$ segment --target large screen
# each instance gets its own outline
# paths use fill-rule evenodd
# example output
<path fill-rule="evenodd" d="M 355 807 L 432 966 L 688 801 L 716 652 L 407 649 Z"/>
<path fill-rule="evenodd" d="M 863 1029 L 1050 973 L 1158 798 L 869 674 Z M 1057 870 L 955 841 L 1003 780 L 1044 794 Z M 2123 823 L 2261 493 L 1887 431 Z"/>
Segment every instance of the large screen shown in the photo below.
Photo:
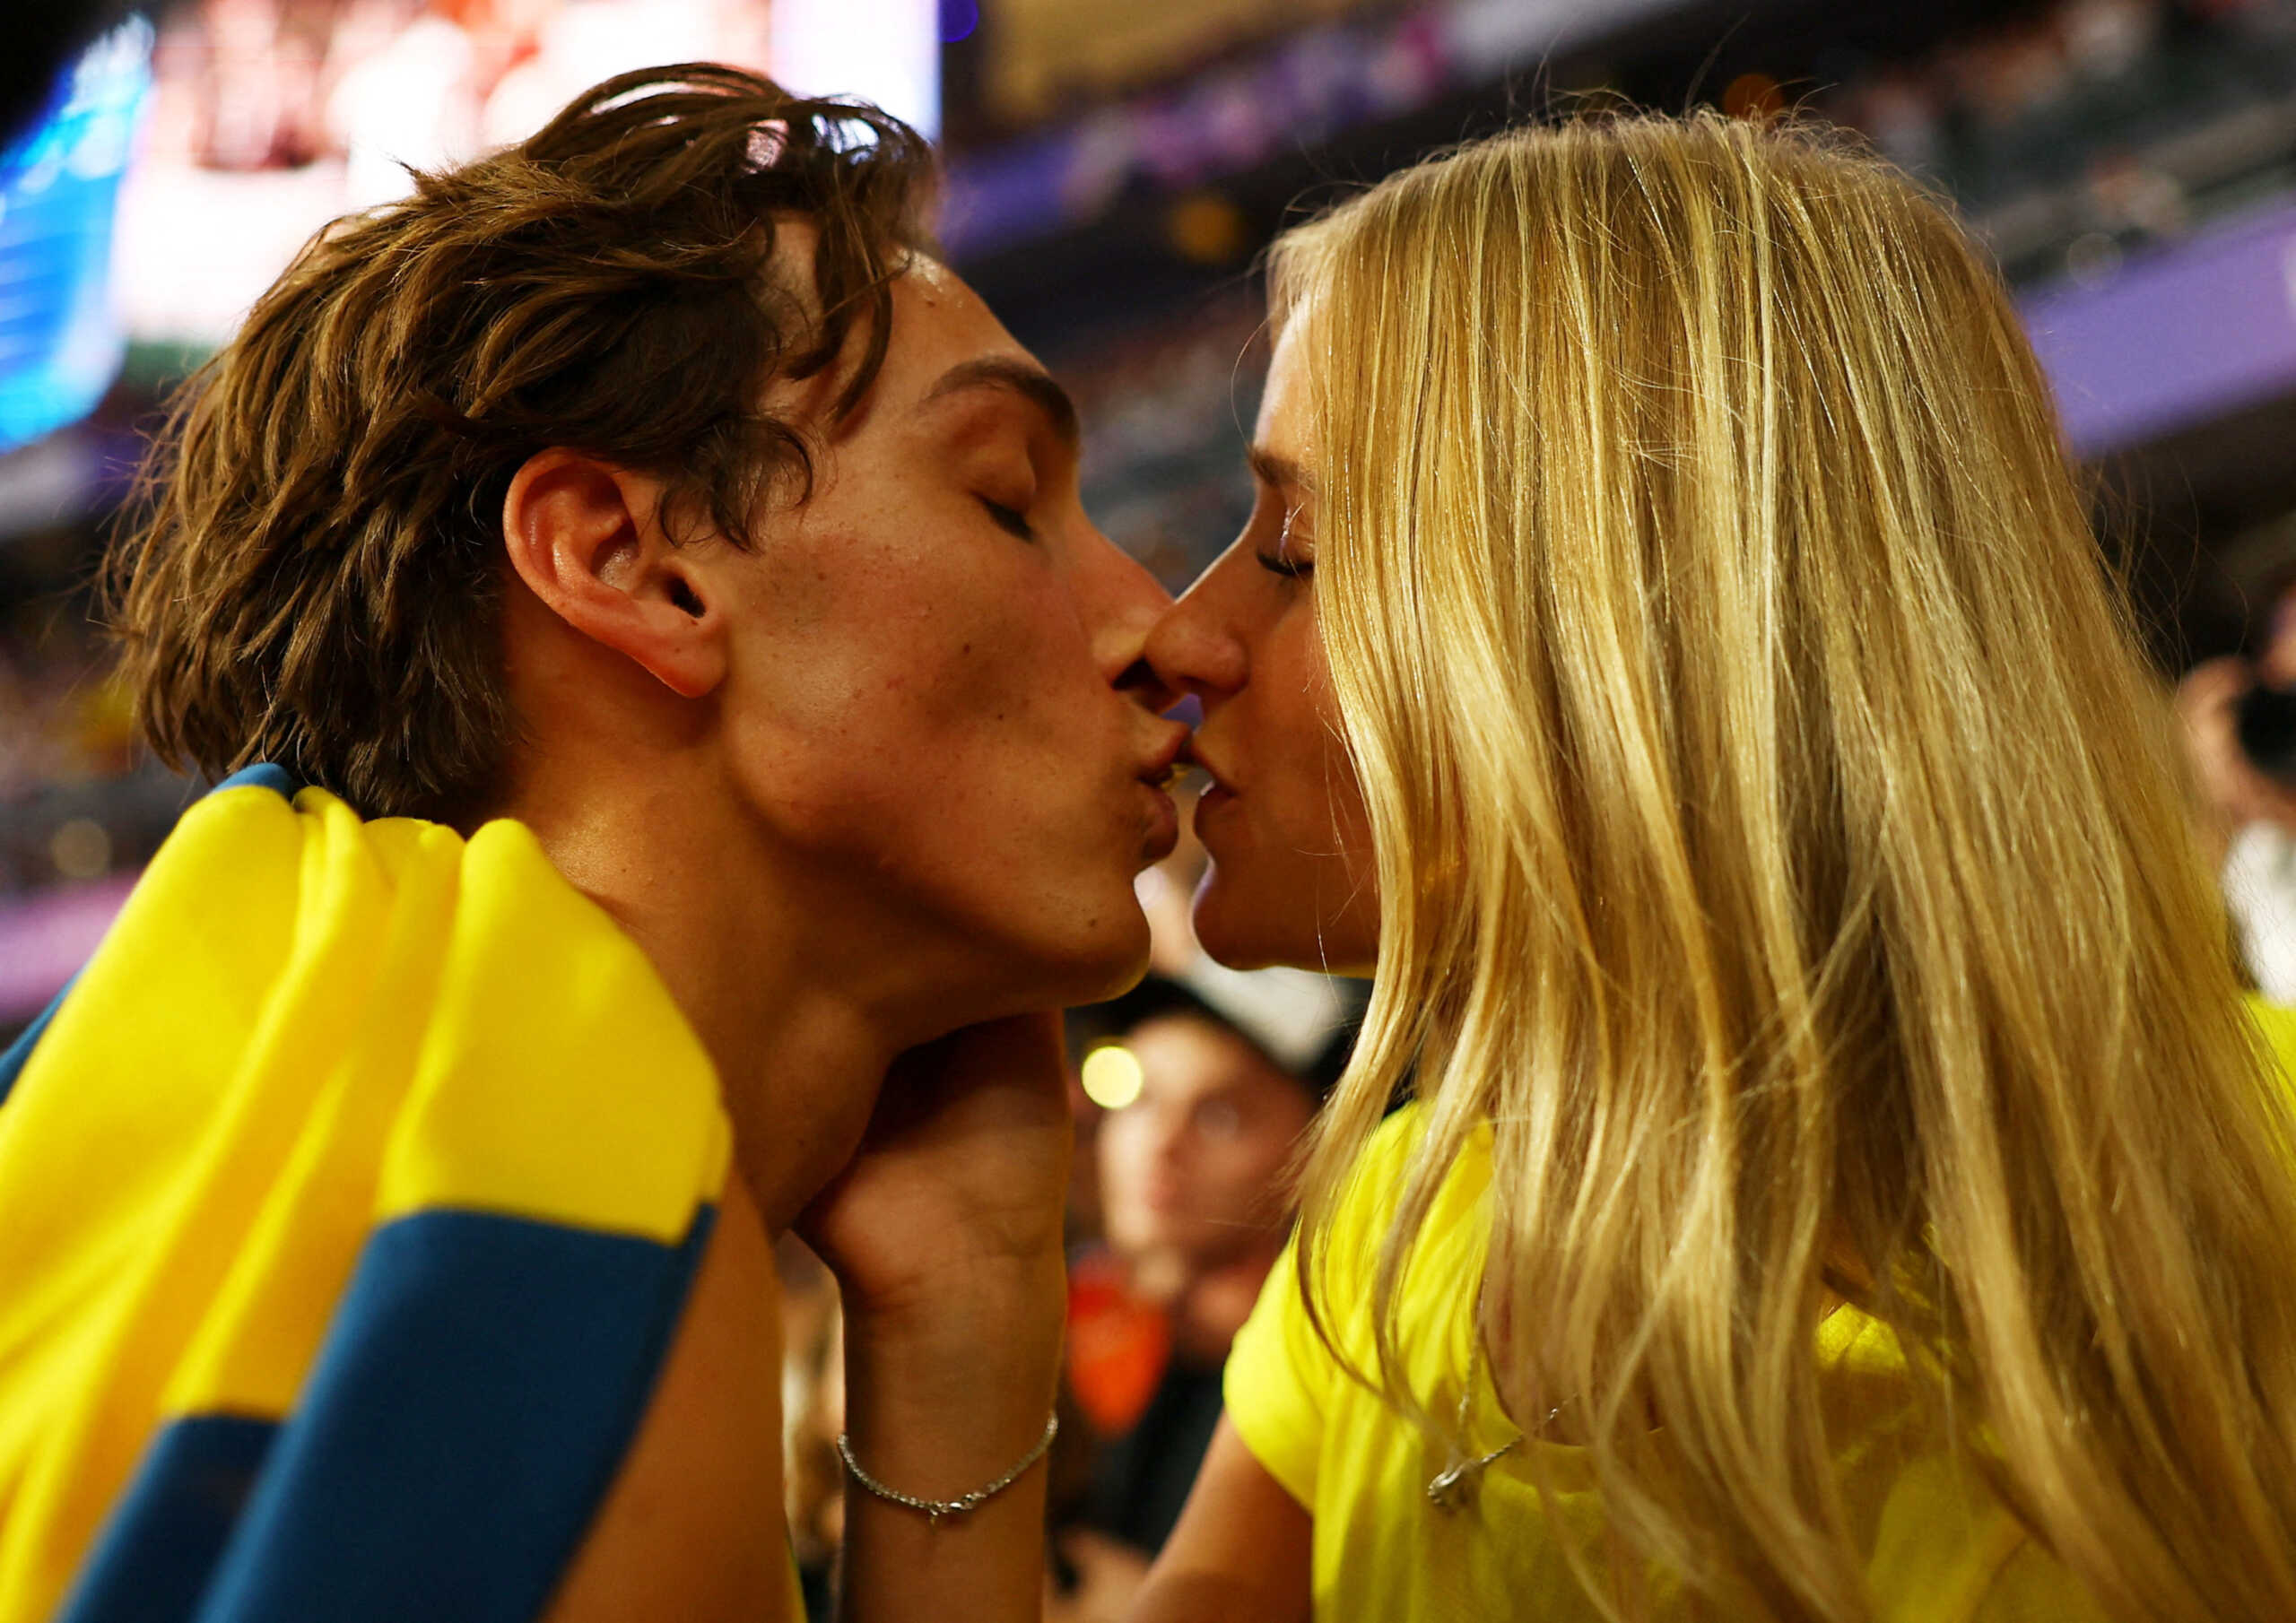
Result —
<path fill-rule="evenodd" d="M 938 41 L 935 0 L 195 0 L 170 13 L 153 51 L 154 87 L 141 149 L 122 195 L 117 248 L 117 294 L 129 333 L 138 340 L 203 349 L 221 342 L 310 234 L 341 213 L 388 202 L 408 190 L 406 169 L 451 163 L 529 135 L 582 89 L 631 67 L 704 59 L 762 69 L 803 91 L 861 93 L 931 131 L 936 121 Z"/>
<path fill-rule="evenodd" d="M 0 145 L 0 452 L 28 442 L 90 412 L 117 375 L 125 348 L 120 323 L 107 290 L 115 204 L 147 85 L 151 30 L 139 18 L 100 40 L 61 73 L 48 102 L 14 140 Z"/>

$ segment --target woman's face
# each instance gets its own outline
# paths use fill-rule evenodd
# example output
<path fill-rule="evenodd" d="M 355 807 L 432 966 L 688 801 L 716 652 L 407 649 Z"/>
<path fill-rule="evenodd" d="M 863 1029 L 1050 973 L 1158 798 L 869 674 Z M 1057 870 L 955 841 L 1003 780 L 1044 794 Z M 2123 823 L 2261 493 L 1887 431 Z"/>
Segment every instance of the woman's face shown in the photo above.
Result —
<path fill-rule="evenodd" d="M 1249 456 L 1257 494 L 1246 530 L 1151 632 L 1146 656 L 1166 683 L 1199 697 L 1205 718 L 1193 743 L 1195 758 L 1213 780 L 1196 806 L 1196 829 L 1211 860 L 1193 909 L 1196 936 L 1212 957 L 1238 968 L 1282 964 L 1344 974 L 1369 975 L 1377 955 L 1378 907 L 1368 815 L 1341 731 L 1318 628 L 1314 576 L 1316 458 L 1308 440 L 1306 358 L 1292 339 L 1302 325 L 1295 320 L 1277 342 Z"/>

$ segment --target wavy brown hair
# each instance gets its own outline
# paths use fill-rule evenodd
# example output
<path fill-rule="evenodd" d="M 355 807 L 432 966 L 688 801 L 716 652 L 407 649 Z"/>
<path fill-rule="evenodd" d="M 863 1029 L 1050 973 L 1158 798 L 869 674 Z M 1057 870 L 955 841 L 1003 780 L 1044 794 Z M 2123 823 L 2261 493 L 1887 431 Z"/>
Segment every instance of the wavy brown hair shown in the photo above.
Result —
<path fill-rule="evenodd" d="M 326 228 L 255 306 L 239 334 L 185 384 L 140 473 L 138 497 L 106 558 L 102 588 L 146 738 L 170 763 L 218 775 L 262 759 L 338 793 L 363 812 L 468 822 L 498 794 L 515 726 L 503 681 L 499 632 L 502 502 L 517 468 L 543 448 L 568 446 L 665 481 L 670 519 L 700 516 L 739 546 L 763 501 L 803 499 L 812 477 L 812 425 L 763 409 L 768 384 L 848 368 L 827 419 L 848 415 L 874 380 L 888 343 L 891 281 L 926 242 L 921 223 L 935 172 L 930 147 L 909 126 L 864 102 L 796 97 L 758 74 L 684 64 L 620 75 L 584 93 L 531 139 L 451 170 L 415 175 L 411 196 Z M 793 219 L 815 229 L 809 285 L 775 254 Z"/>

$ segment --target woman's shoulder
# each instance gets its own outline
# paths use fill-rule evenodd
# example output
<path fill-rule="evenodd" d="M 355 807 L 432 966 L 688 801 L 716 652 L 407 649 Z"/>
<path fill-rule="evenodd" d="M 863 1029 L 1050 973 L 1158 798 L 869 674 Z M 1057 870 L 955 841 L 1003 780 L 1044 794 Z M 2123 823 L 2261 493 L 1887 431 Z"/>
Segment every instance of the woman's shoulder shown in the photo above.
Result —
<path fill-rule="evenodd" d="M 1339 1186 L 1331 1215 L 1328 1244 L 1321 1249 L 1331 1289 L 1342 1299 L 1363 1299 L 1430 1126 L 1424 1104 L 1413 1100 L 1390 1114 L 1366 1141 Z M 1480 1275 L 1487 1242 L 1492 1166 L 1490 1125 L 1483 1122 L 1468 1128 L 1441 1176 L 1425 1219 L 1414 1237 L 1400 1287 L 1402 1315 L 1408 1321 L 1417 1305 L 1431 1308 L 1457 1303 L 1460 1286 Z"/>
<path fill-rule="evenodd" d="M 1880 1623 L 2101 1623 L 2106 1616 L 2075 1578 L 2031 1533 L 1994 1490 L 1979 1462 L 1935 1450 L 1893 1470 L 1872 1539 L 1868 1577 Z"/>
<path fill-rule="evenodd" d="M 2077 1582 L 2033 1537 L 2000 1495 L 1986 1459 L 1944 1435 L 1936 1404 L 1916 1385 L 1895 1332 L 1885 1322 L 1846 1304 L 1828 1314 L 1817 1338 L 1822 1396 L 1844 1503 L 1862 1547 L 1869 1552 L 1868 1579 L 1882 1623 L 2084 1623 L 2103 1618 Z"/>
<path fill-rule="evenodd" d="M 1338 1213 L 1383 1220 L 1393 1216 L 1422 1142 L 1430 1136 L 1432 1117 L 1424 1101 L 1413 1100 L 1395 1109 L 1378 1124 L 1354 1159 L 1340 1192 Z M 1492 1127 L 1486 1120 L 1467 1126 L 1446 1173 L 1437 1198 L 1441 1205 L 1470 1205 L 1482 1200 L 1491 1183 Z"/>

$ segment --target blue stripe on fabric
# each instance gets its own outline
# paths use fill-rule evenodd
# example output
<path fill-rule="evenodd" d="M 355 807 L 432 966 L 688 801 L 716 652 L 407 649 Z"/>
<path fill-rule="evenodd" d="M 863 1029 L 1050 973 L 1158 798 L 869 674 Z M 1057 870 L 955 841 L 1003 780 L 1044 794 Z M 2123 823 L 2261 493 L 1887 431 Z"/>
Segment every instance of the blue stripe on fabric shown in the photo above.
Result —
<path fill-rule="evenodd" d="M 715 1215 L 704 1207 L 681 1246 L 491 1214 L 433 1211 L 395 1220 L 370 1237 L 296 1412 L 287 1423 L 199 1612 L 198 1623 L 532 1623 L 560 1582 L 637 1431 Z"/>
<path fill-rule="evenodd" d="M 279 1428 L 273 1420 L 211 1414 L 178 1420 L 160 1432 L 83 1567 L 73 1594 L 57 1616 L 57 1623 L 177 1623 L 192 1618 Z"/>
<path fill-rule="evenodd" d="M 269 788 L 291 802 L 300 786 L 291 774 L 275 763 L 259 762 L 235 772 L 214 785 L 209 794 L 243 786 L 260 786 Z"/>
<path fill-rule="evenodd" d="M 0 1057 L 0 1105 L 4 1105 L 18 1078 L 28 1063 L 36 1046 L 78 980 L 80 972 L 75 972 L 42 1011 L 18 1037 Z"/>

